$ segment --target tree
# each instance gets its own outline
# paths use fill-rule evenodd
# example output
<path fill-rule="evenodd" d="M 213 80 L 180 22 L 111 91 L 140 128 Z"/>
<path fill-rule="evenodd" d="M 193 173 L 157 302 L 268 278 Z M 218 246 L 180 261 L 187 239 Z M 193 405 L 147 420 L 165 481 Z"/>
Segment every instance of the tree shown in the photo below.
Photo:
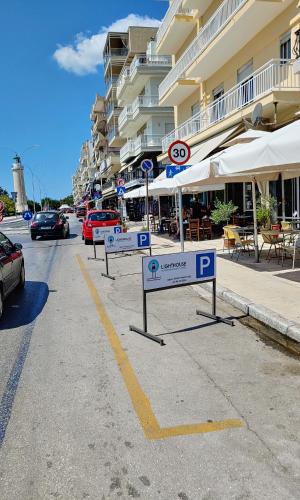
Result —
<path fill-rule="evenodd" d="M 60 200 L 60 204 L 63 205 L 61 204 L 66 204 L 73 207 L 74 203 L 73 195 L 71 194 Z"/>
<path fill-rule="evenodd" d="M 8 216 L 13 215 L 15 215 L 15 204 L 13 200 L 6 194 L 1 194 L 0 197 L 0 199 L 4 204 L 5 205 L 4 214 Z"/>
<path fill-rule="evenodd" d="M 29 210 L 32 212 L 34 211 L 34 206 L 35 204 L 35 209 L 36 211 L 40 211 L 41 209 L 41 207 L 39 203 L 37 202 L 34 203 L 33 200 L 29 200 L 28 198 L 27 202 Z"/>
<path fill-rule="evenodd" d="M 8 196 L 8 192 L 0 186 L 0 196 L 4 195 Z"/>
<path fill-rule="evenodd" d="M 50 210 L 50 209 L 54 209 L 54 210 L 58 209 L 61 204 L 59 200 L 52 199 L 48 197 L 41 199 L 42 203 L 43 207 L 44 207 Z"/>

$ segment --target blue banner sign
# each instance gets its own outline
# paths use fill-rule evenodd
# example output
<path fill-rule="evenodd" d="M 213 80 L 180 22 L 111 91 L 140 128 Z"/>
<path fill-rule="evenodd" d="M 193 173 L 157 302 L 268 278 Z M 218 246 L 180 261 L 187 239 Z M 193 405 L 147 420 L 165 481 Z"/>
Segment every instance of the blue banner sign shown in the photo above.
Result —
<path fill-rule="evenodd" d="M 189 165 L 167 165 L 166 168 L 166 177 L 168 178 L 172 178 L 179 173 L 183 172 L 185 170 L 191 166 Z"/>

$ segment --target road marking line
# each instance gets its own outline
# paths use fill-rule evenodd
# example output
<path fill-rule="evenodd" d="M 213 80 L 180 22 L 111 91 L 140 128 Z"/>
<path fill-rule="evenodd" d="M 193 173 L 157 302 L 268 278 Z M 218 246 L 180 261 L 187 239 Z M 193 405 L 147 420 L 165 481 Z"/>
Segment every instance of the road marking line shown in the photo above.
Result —
<path fill-rule="evenodd" d="M 181 425 L 175 427 L 163 428 L 160 427 L 151 407 L 151 403 L 141 387 L 130 361 L 123 348 L 116 331 L 110 319 L 98 292 L 80 256 L 76 255 L 78 263 L 96 308 L 99 317 L 114 353 L 118 365 L 124 380 L 134 408 L 139 419 L 145 435 L 147 439 L 162 439 L 171 437 L 212 432 L 233 428 L 243 427 L 243 422 L 238 419 L 229 419 L 222 421 L 208 422 L 195 424 Z"/>

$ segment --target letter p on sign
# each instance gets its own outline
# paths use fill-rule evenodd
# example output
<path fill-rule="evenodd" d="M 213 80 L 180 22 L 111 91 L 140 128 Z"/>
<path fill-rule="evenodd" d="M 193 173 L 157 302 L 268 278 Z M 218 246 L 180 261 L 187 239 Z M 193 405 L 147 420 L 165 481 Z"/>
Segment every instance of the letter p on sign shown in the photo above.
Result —
<path fill-rule="evenodd" d="M 212 251 L 211 253 L 203 253 L 196 255 L 196 277 L 199 279 L 213 279 L 215 276 L 215 255 Z"/>
<path fill-rule="evenodd" d="M 143 233 L 140 233 L 137 235 L 138 239 L 138 247 L 149 247 L 150 245 L 150 234 L 147 232 Z"/>

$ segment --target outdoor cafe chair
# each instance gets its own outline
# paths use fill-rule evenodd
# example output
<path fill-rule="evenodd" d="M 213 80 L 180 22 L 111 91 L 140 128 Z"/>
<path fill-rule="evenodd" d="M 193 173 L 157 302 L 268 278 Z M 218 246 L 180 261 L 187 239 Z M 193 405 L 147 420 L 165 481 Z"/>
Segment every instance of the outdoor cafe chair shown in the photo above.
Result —
<path fill-rule="evenodd" d="M 192 240 L 194 236 L 197 240 L 198 242 L 200 239 L 200 233 L 201 229 L 200 227 L 200 223 L 199 219 L 190 219 L 188 228 L 186 230 L 186 238 Z"/>
<path fill-rule="evenodd" d="M 211 219 L 203 218 L 202 221 L 201 231 L 203 232 L 203 236 L 204 238 L 207 237 L 207 239 L 212 239 L 212 224 L 210 220 Z"/>
<path fill-rule="evenodd" d="M 282 246 L 282 268 L 283 266 L 284 259 L 288 258 L 292 258 L 292 268 L 293 270 L 295 266 L 295 262 L 297 254 L 300 254 L 300 234 L 295 234 L 297 235 L 293 235 L 293 244 L 285 245 Z"/>
<path fill-rule="evenodd" d="M 272 257 L 272 247 L 274 250 L 274 257 L 278 258 L 279 259 L 282 246 L 284 242 L 284 238 L 279 236 L 279 231 L 275 230 L 263 230 L 262 229 L 261 234 L 263 241 L 262 245 L 260 249 L 260 255 L 262 251 L 265 244 L 269 245 L 269 249 L 267 255 L 266 260 L 270 261 Z"/>
<path fill-rule="evenodd" d="M 240 254 L 241 252 L 246 251 L 248 252 L 250 257 L 250 251 L 254 251 L 254 240 L 251 238 L 246 238 L 242 239 L 239 234 L 237 228 L 233 228 L 231 227 L 227 228 L 229 238 L 234 239 L 235 243 L 234 241 L 233 251 L 231 255 L 231 259 L 233 259 L 235 253 L 237 256 L 237 260 L 239 260 Z"/>

